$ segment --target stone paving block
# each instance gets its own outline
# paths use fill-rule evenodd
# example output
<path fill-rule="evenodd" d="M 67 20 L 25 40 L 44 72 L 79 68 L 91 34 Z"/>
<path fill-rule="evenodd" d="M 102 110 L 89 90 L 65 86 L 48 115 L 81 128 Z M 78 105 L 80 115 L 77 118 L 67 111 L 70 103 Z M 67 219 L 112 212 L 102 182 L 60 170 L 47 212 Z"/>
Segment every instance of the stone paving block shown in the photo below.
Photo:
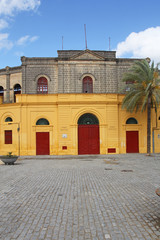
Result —
<path fill-rule="evenodd" d="M 104 162 L 104 157 L 100 156 L 93 157 L 87 156 L 83 160 L 79 157 L 61 160 L 55 157 L 48 159 L 39 158 L 35 159 L 22 160 L 13 166 L 0 165 L 0 174 L 1 178 L 0 185 L 0 239 L 3 240 L 70 240 L 83 240 L 87 239 L 92 240 L 103 240 L 107 239 L 116 240 L 160 240 L 160 199 L 154 192 L 160 184 L 160 155 L 155 155 L 148 157 L 143 154 L 122 154 L 120 155 L 106 155 Z M 105 171 L 108 167 L 111 171 Z M 127 172 L 123 170 L 133 170 Z M 117 164 L 114 164 L 116 159 Z"/>

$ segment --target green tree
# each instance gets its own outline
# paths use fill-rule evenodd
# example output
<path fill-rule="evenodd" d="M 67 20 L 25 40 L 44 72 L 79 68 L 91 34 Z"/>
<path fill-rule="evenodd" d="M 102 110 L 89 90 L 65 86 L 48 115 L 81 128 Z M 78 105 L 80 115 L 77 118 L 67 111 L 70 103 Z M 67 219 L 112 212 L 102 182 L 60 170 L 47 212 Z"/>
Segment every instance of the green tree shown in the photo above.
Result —
<path fill-rule="evenodd" d="M 124 74 L 123 80 L 129 86 L 128 88 L 125 96 L 122 103 L 122 108 L 125 109 L 130 112 L 141 110 L 141 112 L 147 110 L 147 154 L 150 155 L 151 151 L 151 109 L 155 107 L 155 112 L 159 106 L 160 102 L 160 82 L 158 66 L 154 67 L 154 63 L 153 61 L 150 65 L 147 60 L 142 60 L 140 61 L 136 61 L 131 68 L 130 71 Z"/>

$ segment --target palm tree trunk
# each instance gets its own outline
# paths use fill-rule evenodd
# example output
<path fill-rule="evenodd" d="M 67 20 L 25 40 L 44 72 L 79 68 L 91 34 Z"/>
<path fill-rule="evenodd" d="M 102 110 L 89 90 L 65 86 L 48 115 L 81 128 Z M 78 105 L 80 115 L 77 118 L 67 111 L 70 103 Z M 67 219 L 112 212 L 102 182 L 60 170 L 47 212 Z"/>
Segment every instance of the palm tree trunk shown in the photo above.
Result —
<path fill-rule="evenodd" d="M 147 154 L 150 155 L 151 153 L 151 99 L 149 96 L 148 100 L 147 109 Z"/>

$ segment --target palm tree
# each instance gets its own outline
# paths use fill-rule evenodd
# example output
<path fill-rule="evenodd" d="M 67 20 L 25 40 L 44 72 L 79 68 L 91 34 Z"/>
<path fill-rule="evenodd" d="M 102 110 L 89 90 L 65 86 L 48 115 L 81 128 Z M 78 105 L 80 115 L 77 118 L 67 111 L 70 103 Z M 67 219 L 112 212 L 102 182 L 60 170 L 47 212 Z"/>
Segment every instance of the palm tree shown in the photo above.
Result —
<path fill-rule="evenodd" d="M 140 61 L 136 61 L 133 65 L 128 73 L 124 74 L 123 81 L 130 86 L 128 89 L 128 91 L 125 96 L 122 103 L 122 109 L 126 108 L 127 111 L 131 112 L 135 111 L 136 113 L 140 108 L 142 112 L 146 110 L 147 110 L 147 154 L 150 155 L 151 151 L 151 108 L 155 107 L 155 112 L 159 106 L 160 102 L 160 80 L 159 76 L 158 65 L 154 68 L 154 62 L 151 63 L 151 66 L 147 60 L 142 60 Z"/>

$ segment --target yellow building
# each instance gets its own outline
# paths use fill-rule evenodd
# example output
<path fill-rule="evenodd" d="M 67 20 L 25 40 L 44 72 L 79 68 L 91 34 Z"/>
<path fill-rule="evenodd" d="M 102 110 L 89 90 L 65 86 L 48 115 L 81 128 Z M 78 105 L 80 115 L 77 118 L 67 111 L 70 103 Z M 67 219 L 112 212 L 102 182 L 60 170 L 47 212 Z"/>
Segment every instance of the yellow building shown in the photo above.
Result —
<path fill-rule="evenodd" d="M 92 51 L 87 49 L 83 51 L 58 51 L 58 57 L 54 58 L 31 58 L 21 57 L 22 65 L 17 67 L 0 69 L 0 156 L 11 152 L 18 155 L 66 155 L 89 154 L 128 153 L 132 152 L 147 153 L 147 123 L 146 112 L 129 113 L 121 109 L 122 100 L 125 92 L 121 89 L 127 89 L 128 85 L 122 82 L 122 76 L 131 66 L 136 59 L 122 59 L 116 58 L 116 53 L 112 51 Z M 160 110 L 156 115 L 153 110 L 152 115 L 152 152 L 160 153 Z"/>
<path fill-rule="evenodd" d="M 146 119 L 146 113 L 131 114 L 121 109 L 123 95 L 113 94 L 66 94 L 34 95 L 20 94 L 16 96 L 16 103 L 0 104 L 0 122 L 1 126 L 0 131 L 0 149 L 1 155 L 6 154 L 10 151 L 19 155 L 58 155 L 97 154 L 119 153 L 134 152 L 145 153 L 147 150 L 146 128 L 147 130 Z M 152 148 L 156 152 L 160 152 L 160 125 L 154 112 L 152 114 L 152 126 L 154 137 L 152 144 Z"/>

